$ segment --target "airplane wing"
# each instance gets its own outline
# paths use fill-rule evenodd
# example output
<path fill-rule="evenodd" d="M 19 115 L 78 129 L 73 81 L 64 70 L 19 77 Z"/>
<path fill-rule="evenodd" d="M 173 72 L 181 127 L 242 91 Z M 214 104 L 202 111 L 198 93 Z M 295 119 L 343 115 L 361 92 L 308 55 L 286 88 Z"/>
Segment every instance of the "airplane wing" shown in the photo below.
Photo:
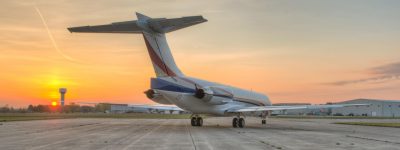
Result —
<path fill-rule="evenodd" d="M 229 112 L 233 112 L 231 113 L 238 112 L 249 112 L 266 111 L 281 110 L 285 110 L 304 109 L 314 109 L 333 108 L 347 107 L 354 106 L 367 106 L 371 104 L 335 104 L 333 105 L 307 105 L 289 106 L 259 106 L 249 107 L 245 107 L 233 108 L 226 111 Z"/>
<path fill-rule="evenodd" d="M 138 108 L 147 109 L 151 109 L 163 111 L 184 111 L 184 110 L 176 106 L 170 105 L 129 105 L 129 107 Z"/>

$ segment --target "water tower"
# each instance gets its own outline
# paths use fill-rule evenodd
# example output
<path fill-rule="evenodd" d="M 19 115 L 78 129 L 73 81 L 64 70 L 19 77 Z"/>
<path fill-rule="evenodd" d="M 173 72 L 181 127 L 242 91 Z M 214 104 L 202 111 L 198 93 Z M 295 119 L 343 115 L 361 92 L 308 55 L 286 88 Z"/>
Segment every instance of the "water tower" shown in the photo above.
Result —
<path fill-rule="evenodd" d="M 65 95 L 67 91 L 67 89 L 65 88 L 60 88 L 59 91 L 61 95 L 60 104 L 62 108 L 64 105 Z"/>

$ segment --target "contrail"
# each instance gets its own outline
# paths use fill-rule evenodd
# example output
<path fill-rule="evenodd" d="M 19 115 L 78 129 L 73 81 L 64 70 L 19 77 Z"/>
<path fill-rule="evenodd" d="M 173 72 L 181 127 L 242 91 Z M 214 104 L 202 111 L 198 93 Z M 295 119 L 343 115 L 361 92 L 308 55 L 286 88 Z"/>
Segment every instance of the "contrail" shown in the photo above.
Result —
<path fill-rule="evenodd" d="M 47 31 L 49 37 L 54 47 L 58 53 L 66 59 L 73 62 L 77 63 L 81 63 L 80 62 L 74 59 L 69 56 L 64 54 L 59 48 L 56 42 L 55 41 L 53 36 L 43 16 L 41 12 L 37 6 L 36 5 L 34 6 L 38 14 L 39 15 L 44 26 Z"/>

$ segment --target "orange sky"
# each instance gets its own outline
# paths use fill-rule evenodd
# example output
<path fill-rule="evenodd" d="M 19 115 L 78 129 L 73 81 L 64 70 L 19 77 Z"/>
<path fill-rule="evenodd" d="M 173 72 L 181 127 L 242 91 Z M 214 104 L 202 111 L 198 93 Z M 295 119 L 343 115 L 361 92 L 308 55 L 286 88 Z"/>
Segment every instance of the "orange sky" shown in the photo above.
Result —
<path fill-rule="evenodd" d="M 359 98 L 400 99 L 400 47 L 399 42 L 400 10 L 396 7 L 400 2 L 394 1 L 364 1 L 360 3 L 353 1 L 301 1 L 222 0 L 217 2 L 210 0 L 166 1 L 160 0 L 150 1 L 114 0 L 68 0 L 38 0 L 34 1 L 15 0 L 0 2 L 0 69 L 0 105 L 25 106 L 29 104 L 47 104 L 58 99 L 58 87 L 68 87 L 67 102 L 153 103 L 142 94 L 149 86 L 149 78 L 155 76 L 141 35 L 120 34 L 70 34 L 65 28 L 74 26 L 102 24 L 136 19 L 134 12 L 140 12 L 153 17 L 177 17 L 202 14 L 209 21 L 205 23 L 171 33 L 167 35 L 170 47 L 178 65 L 186 75 L 257 91 L 267 94 L 273 102 L 302 102 L 321 103 Z M 59 49 L 55 48 L 35 7 L 39 9 Z"/>

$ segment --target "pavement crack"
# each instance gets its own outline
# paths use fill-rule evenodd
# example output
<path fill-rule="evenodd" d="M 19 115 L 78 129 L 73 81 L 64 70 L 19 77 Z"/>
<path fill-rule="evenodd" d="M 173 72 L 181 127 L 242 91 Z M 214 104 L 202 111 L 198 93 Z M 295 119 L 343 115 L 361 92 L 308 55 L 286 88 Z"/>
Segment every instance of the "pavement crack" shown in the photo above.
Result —
<path fill-rule="evenodd" d="M 282 146 L 278 146 L 274 144 L 272 144 L 268 142 L 258 138 L 250 136 L 245 134 L 247 132 L 241 132 L 234 129 L 230 129 L 236 132 L 237 134 L 248 138 L 258 142 L 269 147 L 277 149 L 283 149 L 283 147 Z"/>
<path fill-rule="evenodd" d="M 125 150 L 129 149 L 129 147 L 133 146 L 144 138 L 152 133 L 166 124 L 167 121 L 166 121 L 164 122 L 158 126 L 152 129 L 148 132 L 140 137 L 136 140 L 132 142 L 132 143 L 128 145 L 124 148 L 122 149 Z"/>
<path fill-rule="evenodd" d="M 190 137 L 194 148 L 194 150 L 197 150 L 197 148 L 194 140 L 190 129 L 189 129 L 187 124 L 185 124 L 186 129 L 189 134 Z"/>
<path fill-rule="evenodd" d="M 346 135 L 346 137 L 354 138 L 366 140 L 373 141 L 382 142 L 387 143 L 396 144 L 400 145 L 400 142 L 394 142 L 386 140 L 382 140 L 378 139 L 370 138 L 363 137 L 350 135 Z"/>

